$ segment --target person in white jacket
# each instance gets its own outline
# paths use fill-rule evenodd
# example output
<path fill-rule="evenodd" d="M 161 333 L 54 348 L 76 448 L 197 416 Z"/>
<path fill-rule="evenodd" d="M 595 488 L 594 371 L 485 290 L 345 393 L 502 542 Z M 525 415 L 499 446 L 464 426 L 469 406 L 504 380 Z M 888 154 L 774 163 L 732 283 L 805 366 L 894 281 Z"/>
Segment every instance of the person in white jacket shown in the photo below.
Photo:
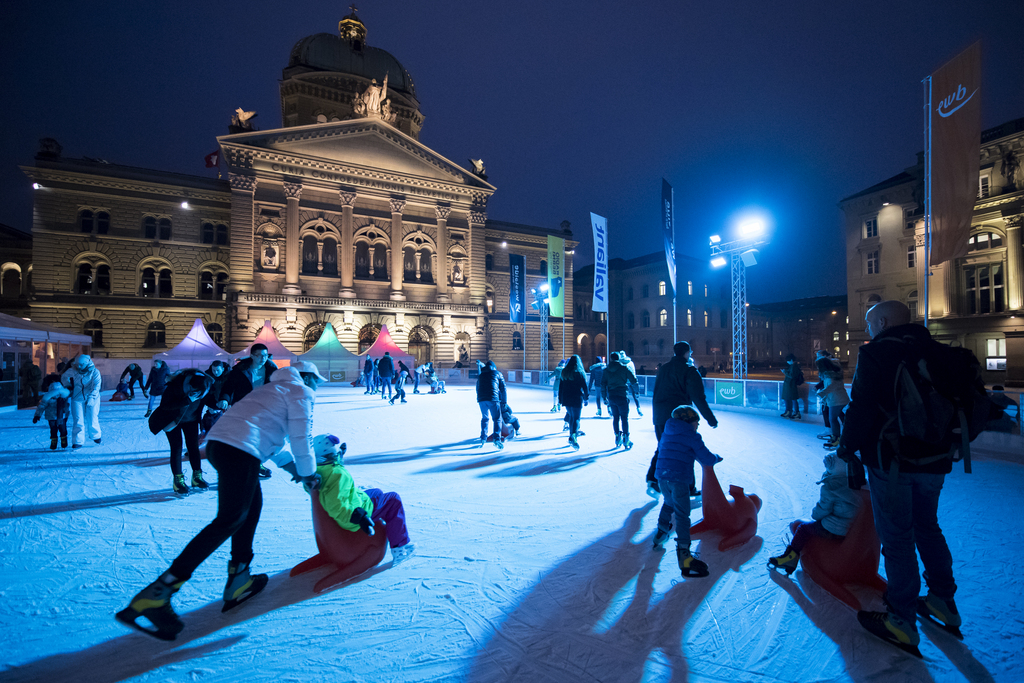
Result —
<path fill-rule="evenodd" d="M 225 412 L 208 433 L 205 455 L 218 474 L 218 510 L 216 518 L 194 537 L 164 573 L 132 599 L 128 607 L 117 614 L 118 621 L 161 639 L 172 641 L 184 626 L 171 607 L 170 598 L 192 575 L 195 569 L 230 537 L 231 553 L 222 611 L 226 611 L 254 596 L 264 588 L 268 579 L 266 574 L 250 575 L 249 568 L 253 555 L 253 539 L 263 506 L 259 472 L 261 464 L 280 452 L 287 442 L 290 447 L 298 477 L 305 485 L 315 488 L 318 484 L 311 432 L 315 391 L 325 379 L 310 361 L 297 361 L 271 375 L 270 383 L 259 386 Z M 156 629 L 148 629 L 136 621 L 144 615 Z"/>
<path fill-rule="evenodd" d="M 72 419 L 72 449 L 84 447 L 86 436 L 97 444 L 101 443 L 102 436 L 99 420 L 101 380 L 100 372 L 93 363 L 89 355 L 81 354 L 64 373 L 61 379 L 62 384 L 70 390 L 69 402 Z"/>

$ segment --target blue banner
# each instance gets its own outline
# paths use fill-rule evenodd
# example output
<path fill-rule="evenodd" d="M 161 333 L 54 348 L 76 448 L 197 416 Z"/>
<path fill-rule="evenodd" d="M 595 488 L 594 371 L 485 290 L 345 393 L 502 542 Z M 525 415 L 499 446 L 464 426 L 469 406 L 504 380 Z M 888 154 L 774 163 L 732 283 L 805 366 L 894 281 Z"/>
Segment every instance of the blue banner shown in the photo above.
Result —
<path fill-rule="evenodd" d="M 510 274 L 509 309 L 510 321 L 516 323 L 525 323 L 525 259 L 523 255 L 509 254 Z"/>
<path fill-rule="evenodd" d="M 607 263 L 607 221 L 604 217 L 591 213 L 594 244 L 594 287 L 592 311 L 597 312 L 608 312 L 608 286 Z"/>
<path fill-rule="evenodd" d="M 661 213 L 663 217 L 663 231 L 665 255 L 667 262 L 670 282 L 675 293 L 676 289 L 676 260 L 674 248 L 674 221 L 673 188 L 663 178 Z"/>

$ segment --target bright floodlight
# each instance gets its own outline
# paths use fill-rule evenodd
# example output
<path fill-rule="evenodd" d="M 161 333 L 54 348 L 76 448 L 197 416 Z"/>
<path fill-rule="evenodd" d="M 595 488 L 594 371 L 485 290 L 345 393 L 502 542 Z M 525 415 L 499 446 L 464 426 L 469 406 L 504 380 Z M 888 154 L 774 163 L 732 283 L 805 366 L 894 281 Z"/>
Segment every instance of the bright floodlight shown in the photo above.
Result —
<path fill-rule="evenodd" d="M 726 259 L 722 256 L 717 257 L 712 259 L 710 263 L 713 268 L 718 268 L 723 266 L 727 263 Z"/>
<path fill-rule="evenodd" d="M 543 292 L 547 292 L 549 289 L 549 284 L 545 282 L 541 284 L 539 289 Z"/>
<path fill-rule="evenodd" d="M 41 189 L 42 186 L 38 183 L 33 183 L 31 187 L 35 190 Z"/>
<path fill-rule="evenodd" d="M 185 201 L 181 202 L 181 208 L 186 210 L 190 208 L 188 201 Z"/>
<path fill-rule="evenodd" d="M 745 237 L 751 237 L 763 233 L 766 227 L 764 219 L 758 218 L 750 218 L 740 223 L 739 228 L 741 234 Z"/>
<path fill-rule="evenodd" d="M 721 242 L 721 237 L 718 235 L 712 235 L 710 238 L 710 243 L 713 244 L 717 244 Z"/>

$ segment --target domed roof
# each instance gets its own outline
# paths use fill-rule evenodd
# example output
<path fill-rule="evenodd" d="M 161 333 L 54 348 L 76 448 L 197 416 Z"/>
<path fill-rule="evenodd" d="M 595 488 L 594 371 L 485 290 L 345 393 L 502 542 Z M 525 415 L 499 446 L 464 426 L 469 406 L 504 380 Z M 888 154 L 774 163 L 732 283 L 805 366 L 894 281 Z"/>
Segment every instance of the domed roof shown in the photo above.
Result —
<path fill-rule="evenodd" d="M 415 99 L 415 87 L 411 76 L 394 56 L 382 49 L 371 47 L 357 41 L 349 41 L 339 36 L 326 33 L 320 33 L 301 39 L 292 49 L 289 61 L 288 68 L 305 67 L 315 70 L 350 74 L 381 82 L 386 74 L 388 75 L 388 89 L 411 94 Z"/>

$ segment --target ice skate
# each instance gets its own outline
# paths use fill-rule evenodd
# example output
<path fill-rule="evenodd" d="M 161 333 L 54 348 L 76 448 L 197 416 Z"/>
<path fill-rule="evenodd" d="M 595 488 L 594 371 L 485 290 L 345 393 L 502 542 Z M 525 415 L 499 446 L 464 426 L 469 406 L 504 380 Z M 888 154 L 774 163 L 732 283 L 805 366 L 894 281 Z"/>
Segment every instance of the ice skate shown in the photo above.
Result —
<path fill-rule="evenodd" d="M 184 581 L 169 584 L 159 578 L 133 597 L 128 607 L 116 613 L 116 619 L 122 623 L 161 640 L 172 641 L 176 639 L 176 635 L 183 630 L 184 624 L 173 610 L 170 603 L 171 596 L 179 590 Z M 144 617 L 152 624 L 153 628 L 148 628 L 137 621 L 140 617 Z"/>
<path fill-rule="evenodd" d="M 835 438 L 826 441 L 823 445 L 824 449 L 832 451 L 837 449 L 839 444 L 839 438 Z"/>
<path fill-rule="evenodd" d="M 50 441 L 50 450 L 55 450 L 57 449 L 58 439 L 53 437 Z"/>
<path fill-rule="evenodd" d="M 408 544 L 391 549 L 392 555 L 392 566 L 395 566 L 410 558 L 415 552 L 415 546 L 411 543 L 406 543 Z"/>
<path fill-rule="evenodd" d="M 917 603 L 918 614 L 924 619 L 938 626 L 962 641 L 964 636 L 960 630 L 962 619 L 958 612 L 954 599 L 944 600 L 930 593 L 925 597 L 919 597 Z"/>
<path fill-rule="evenodd" d="M 558 412 L 559 407 L 556 405 L 551 408 L 550 412 L 554 413 Z"/>
<path fill-rule="evenodd" d="M 795 413 L 791 415 L 791 419 L 795 421 L 801 421 L 802 417 L 800 413 L 798 412 Z"/>
<path fill-rule="evenodd" d="M 817 434 L 817 438 L 824 440 L 832 440 L 833 436 L 830 430 Z"/>
<path fill-rule="evenodd" d="M 575 450 L 579 451 L 579 445 L 575 434 L 571 434 L 568 440 L 569 445 Z"/>
<path fill-rule="evenodd" d="M 60 445 L 62 449 L 67 448 L 68 446 L 68 440 L 66 436 L 61 436 L 60 439 Z"/>
<path fill-rule="evenodd" d="M 898 647 L 908 653 L 923 659 L 923 655 L 917 647 L 920 641 L 920 636 L 910 625 L 906 625 L 903 621 L 887 612 L 859 611 L 857 616 L 860 623 L 865 629 L 877 637 Z"/>
<path fill-rule="evenodd" d="M 648 481 L 647 486 L 646 493 L 651 497 L 657 501 L 660 497 L 660 489 L 656 481 Z"/>
<path fill-rule="evenodd" d="M 178 474 L 173 476 L 172 485 L 173 492 L 178 495 L 186 495 L 190 493 L 190 490 L 186 483 L 184 474 Z"/>
<path fill-rule="evenodd" d="M 147 410 L 145 414 L 144 413 L 144 418 L 147 418 L 151 416 L 152 412 L 153 411 Z"/>
<path fill-rule="evenodd" d="M 633 441 L 629 440 L 628 435 L 623 435 L 623 446 L 624 450 L 629 450 L 634 446 Z"/>
<path fill-rule="evenodd" d="M 617 448 L 621 446 L 622 446 L 622 435 L 617 433 L 615 436 L 615 447 Z"/>
<path fill-rule="evenodd" d="M 653 550 L 662 550 L 670 537 L 671 533 L 671 524 L 668 529 L 663 529 L 659 527 L 657 530 L 653 540 Z"/>
<path fill-rule="evenodd" d="M 799 563 L 800 554 L 788 545 L 782 555 L 769 558 L 768 563 L 769 568 L 782 569 L 786 572 L 787 576 L 792 574 L 797 568 Z"/>
<path fill-rule="evenodd" d="M 785 418 L 791 418 L 793 414 L 791 411 L 787 411 L 780 415 L 780 417 Z"/>
<path fill-rule="evenodd" d="M 564 422 L 563 425 L 563 430 L 561 431 L 569 431 L 570 427 L 568 422 Z"/>
<path fill-rule="evenodd" d="M 500 435 L 494 435 L 494 443 L 497 449 L 501 451 L 504 447 L 504 443 Z"/>
<path fill-rule="evenodd" d="M 249 563 L 239 563 L 229 562 L 227 583 L 224 592 L 224 605 L 221 612 L 225 612 L 246 601 L 261 592 L 268 582 L 268 575 L 264 574 L 250 575 L 249 570 Z"/>
<path fill-rule="evenodd" d="M 271 478 L 272 474 L 271 470 L 265 466 L 261 464 L 259 471 L 259 475 L 258 475 L 260 479 L 267 479 Z"/>
<path fill-rule="evenodd" d="M 692 578 L 697 578 L 709 576 L 709 569 L 707 564 L 691 555 L 688 548 L 677 547 L 677 557 L 679 566 L 683 577 Z"/>
<path fill-rule="evenodd" d="M 637 410 L 637 412 L 640 417 L 643 417 L 644 414 L 638 405 Z"/>
<path fill-rule="evenodd" d="M 97 438 L 93 440 L 95 444 L 101 444 L 102 439 L 101 438 Z"/>
<path fill-rule="evenodd" d="M 580 430 L 576 432 L 576 437 L 585 436 L 585 432 L 581 430 Z"/>
<path fill-rule="evenodd" d="M 203 471 L 197 470 L 192 473 L 192 487 L 199 490 L 205 490 L 209 489 L 209 485 L 205 480 L 203 476 Z"/>

